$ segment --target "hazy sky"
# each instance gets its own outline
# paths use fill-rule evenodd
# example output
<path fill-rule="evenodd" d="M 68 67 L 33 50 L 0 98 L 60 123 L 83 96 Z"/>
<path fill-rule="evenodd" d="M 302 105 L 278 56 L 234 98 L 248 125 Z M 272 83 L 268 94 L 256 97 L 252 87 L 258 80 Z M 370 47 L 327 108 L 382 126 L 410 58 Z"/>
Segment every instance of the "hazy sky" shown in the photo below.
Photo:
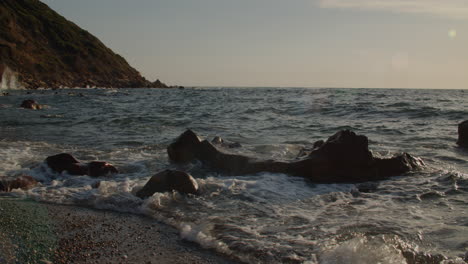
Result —
<path fill-rule="evenodd" d="M 50 7 L 96 36 L 108 46 L 126 58 L 128 62 L 150 80 L 158 78 L 169 84 L 187 85 L 236 86 L 338 87 L 439 88 L 468 88 L 468 0 L 130 0 L 44 0 Z"/>

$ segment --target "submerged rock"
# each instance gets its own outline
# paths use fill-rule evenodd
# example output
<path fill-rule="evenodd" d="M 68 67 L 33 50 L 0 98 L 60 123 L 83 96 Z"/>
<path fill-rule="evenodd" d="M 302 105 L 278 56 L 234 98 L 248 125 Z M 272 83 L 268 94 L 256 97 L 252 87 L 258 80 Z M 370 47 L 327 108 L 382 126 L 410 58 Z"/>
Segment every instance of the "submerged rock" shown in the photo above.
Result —
<path fill-rule="evenodd" d="M 56 155 L 47 157 L 46 162 L 49 167 L 56 172 L 61 173 L 65 171 L 72 175 L 88 175 L 92 177 L 96 177 L 103 176 L 111 174 L 118 173 L 118 170 L 114 166 L 109 163 L 100 161 L 93 161 L 86 164 L 82 163 L 70 154 L 66 153 L 62 153 Z"/>
<path fill-rule="evenodd" d="M 29 189 L 33 187 L 38 183 L 35 179 L 30 176 L 24 175 L 22 175 L 13 180 L 0 181 L 0 191 L 6 192 L 10 192 L 14 189 L 25 189 L 23 190 Z"/>
<path fill-rule="evenodd" d="M 198 194 L 198 184 L 196 180 L 189 174 L 185 172 L 174 170 L 164 170 L 151 177 L 144 187 L 135 194 L 142 199 L 151 196 L 157 192 L 169 192 L 175 190 L 181 193 L 186 194 Z"/>
<path fill-rule="evenodd" d="M 368 138 L 348 130 L 342 130 L 333 135 L 325 142 L 314 144 L 314 148 L 305 159 L 288 162 L 269 160 L 264 161 L 241 155 L 228 154 L 218 150 L 208 140 L 201 141 L 193 131 L 187 130 L 172 143 L 168 147 L 169 158 L 174 162 L 183 163 L 197 159 L 210 168 L 223 173 L 238 175 L 247 174 L 253 174 L 261 172 L 286 173 L 290 175 L 301 176 L 320 183 L 361 182 L 379 180 L 406 173 L 423 165 L 422 161 L 406 153 L 401 154 L 394 157 L 385 159 L 373 157 L 368 148 Z"/>
<path fill-rule="evenodd" d="M 468 120 L 464 121 L 458 125 L 458 139 L 457 144 L 462 147 L 468 148 Z"/>

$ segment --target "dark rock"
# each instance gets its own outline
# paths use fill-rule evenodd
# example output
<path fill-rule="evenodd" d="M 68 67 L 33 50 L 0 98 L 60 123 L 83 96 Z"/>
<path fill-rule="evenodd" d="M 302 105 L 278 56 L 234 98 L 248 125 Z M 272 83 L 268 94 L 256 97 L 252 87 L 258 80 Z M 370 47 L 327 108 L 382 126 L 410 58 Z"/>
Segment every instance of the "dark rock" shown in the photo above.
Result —
<path fill-rule="evenodd" d="M 27 109 L 29 109 L 38 110 L 43 108 L 42 105 L 38 104 L 35 100 L 29 99 L 25 100 L 24 100 L 20 106 L 21 107 Z"/>
<path fill-rule="evenodd" d="M 88 175 L 92 177 L 96 177 L 103 176 L 111 174 L 115 174 L 119 171 L 112 165 L 106 162 L 92 161 L 87 164 L 88 168 Z"/>
<path fill-rule="evenodd" d="M 458 139 L 457 144 L 462 147 L 467 148 L 468 148 L 468 120 L 467 120 L 465 121 L 464 121 L 458 125 Z"/>
<path fill-rule="evenodd" d="M 160 172 L 150 178 L 143 188 L 136 193 L 136 197 L 137 196 L 143 199 L 144 198 L 152 196 L 155 192 L 169 192 L 175 190 L 181 193 L 186 194 L 198 194 L 198 185 L 195 179 L 189 174 L 181 171 L 171 170 L 166 170 L 161 172 Z"/>
<path fill-rule="evenodd" d="M 67 153 L 63 153 L 51 156 L 50 156 L 46 158 L 46 162 L 49 167 L 56 172 L 61 173 L 66 170 L 69 174 L 76 175 L 84 175 L 86 174 L 86 170 L 81 164 L 78 160 L 71 155 Z"/>
<path fill-rule="evenodd" d="M 192 131 L 188 129 L 177 138 L 175 142 L 169 145 L 167 149 L 168 154 L 171 161 L 184 163 L 191 161 L 195 159 L 196 149 L 200 143 L 200 140 L 196 134 Z"/>
<path fill-rule="evenodd" d="M 97 161 L 93 161 L 86 164 L 82 163 L 75 158 L 71 155 L 67 153 L 63 153 L 52 156 L 46 158 L 46 162 L 49 167 L 56 172 L 61 173 L 66 170 L 70 175 L 88 175 L 92 177 L 96 177 L 110 175 L 108 174 L 118 173 L 118 170 L 112 165 L 106 162 Z"/>
<path fill-rule="evenodd" d="M 324 142 L 326 141 L 320 140 L 318 141 L 316 141 L 313 145 L 313 149 L 315 149 L 319 148 L 326 143 Z"/>
<path fill-rule="evenodd" d="M 0 181 L 0 191 L 7 192 L 9 192 L 14 189 L 22 189 L 26 190 L 31 188 L 35 186 L 38 182 L 33 178 L 31 176 L 23 175 L 24 176 L 20 176 L 13 180 L 9 181 Z"/>
<path fill-rule="evenodd" d="M 169 158 L 175 162 L 188 162 L 197 159 L 210 168 L 223 173 L 239 175 L 246 174 L 252 174 L 264 171 L 276 173 L 282 173 L 305 177 L 317 183 L 360 182 L 380 180 L 392 176 L 400 175 L 422 166 L 422 161 L 406 153 L 387 159 L 375 158 L 369 150 L 367 137 L 360 135 L 348 130 L 341 131 L 330 137 L 325 143 L 315 144 L 316 148 L 304 160 L 285 162 L 271 160 L 259 161 L 246 156 L 223 153 L 206 140 L 201 141 L 193 131 L 187 130 L 168 147 Z"/>

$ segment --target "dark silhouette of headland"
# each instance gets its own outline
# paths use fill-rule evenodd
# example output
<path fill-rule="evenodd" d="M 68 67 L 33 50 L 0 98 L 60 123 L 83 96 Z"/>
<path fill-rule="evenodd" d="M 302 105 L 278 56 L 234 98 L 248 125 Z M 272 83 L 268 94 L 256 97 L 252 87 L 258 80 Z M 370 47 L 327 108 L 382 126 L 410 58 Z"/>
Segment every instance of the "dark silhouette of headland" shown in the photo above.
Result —
<path fill-rule="evenodd" d="M 125 88 L 142 87 L 167 88 L 165 84 L 158 80 L 151 82 L 147 80 L 135 69 L 129 65 L 125 59 L 108 48 L 97 38 L 57 13 L 39 0 L 1 0 L 0 5 L 0 83 L 3 88 L 23 88 L 34 89 L 42 87 L 46 88 L 75 87 L 106 87 Z"/>

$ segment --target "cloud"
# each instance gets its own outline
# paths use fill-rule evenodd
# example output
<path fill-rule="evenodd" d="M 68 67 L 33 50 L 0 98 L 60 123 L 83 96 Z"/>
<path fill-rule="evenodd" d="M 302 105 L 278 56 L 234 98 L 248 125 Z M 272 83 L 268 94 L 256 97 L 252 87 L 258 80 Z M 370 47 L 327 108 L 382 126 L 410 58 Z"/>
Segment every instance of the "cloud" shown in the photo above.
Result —
<path fill-rule="evenodd" d="M 468 20 L 468 0 L 318 0 L 319 6 L 323 8 L 348 8 L 366 10 L 378 10 L 389 11 L 399 13 L 410 13 L 434 15 L 448 18 Z"/>

